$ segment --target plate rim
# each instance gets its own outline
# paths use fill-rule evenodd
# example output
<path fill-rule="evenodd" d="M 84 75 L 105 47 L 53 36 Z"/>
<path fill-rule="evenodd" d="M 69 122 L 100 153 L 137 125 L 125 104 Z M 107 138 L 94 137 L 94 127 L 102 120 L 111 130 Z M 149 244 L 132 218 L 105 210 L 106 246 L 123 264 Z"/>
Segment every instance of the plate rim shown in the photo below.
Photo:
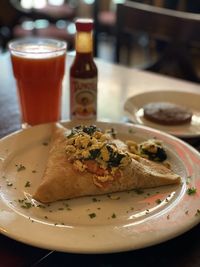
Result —
<path fill-rule="evenodd" d="M 187 231 L 192 228 L 200 222 L 200 218 L 193 218 L 193 221 L 188 225 L 184 225 L 179 231 L 173 232 L 171 234 L 164 237 L 160 240 L 155 238 L 154 241 L 149 242 L 138 247 L 130 247 L 130 244 L 119 246 L 114 248 L 109 246 L 105 249 L 102 248 L 97 251 L 96 247 L 88 249 L 89 248 L 73 248 L 56 246 L 51 244 L 47 244 L 46 242 L 41 245 L 37 242 L 30 242 L 30 239 L 21 238 L 17 235 L 11 234 L 7 231 L 1 233 L 7 236 L 16 240 L 32 246 L 39 247 L 46 249 L 53 249 L 59 251 L 67 252 L 84 253 L 86 254 L 91 253 L 91 254 L 96 253 L 109 253 L 127 251 L 138 249 L 151 246 L 166 241 L 175 237 Z M 116 125 L 120 126 L 120 125 L 138 129 L 142 129 L 145 131 L 149 131 L 155 133 L 161 134 L 161 135 L 174 140 L 186 147 L 196 155 L 200 158 L 199 153 L 195 149 L 176 137 L 173 136 L 167 133 L 164 133 L 159 130 L 150 128 L 151 127 L 140 125 L 134 125 L 130 123 L 121 123 L 115 122 L 111 123 L 109 122 L 99 121 L 96 123 L 102 123 L 108 125 Z M 10 138 L 15 138 L 15 136 L 23 132 L 25 130 L 19 130 L 6 136 L 0 139 L 0 146 L 6 140 Z M 42 127 L 46 127 L 51 124 L 45 124 L 32 127 L 27 130 L 29 130 L 38 127 L 39 130 L 41 126 Z M 65 125 L 72 121 L 66 121 L 61 123 Z M 0 170 L 1 172 L 1 167 Z"/>

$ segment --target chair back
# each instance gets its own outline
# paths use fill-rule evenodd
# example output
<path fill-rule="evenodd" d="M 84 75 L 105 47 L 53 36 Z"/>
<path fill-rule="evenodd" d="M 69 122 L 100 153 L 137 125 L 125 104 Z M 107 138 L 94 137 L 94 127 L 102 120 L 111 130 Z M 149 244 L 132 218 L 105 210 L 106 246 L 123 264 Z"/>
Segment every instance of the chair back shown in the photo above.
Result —
<path fill-rule="evenodd" d="M 168 9 L 145 4 L 138 3 L 133 1 L 127 1 L 123 4 L 118 4 L 117 7 L 116 39 L 116 62 L 120 62 L 120 49 L 124 39 L 125 34 L 129 33 L 138 32 L 145 32 L 151 37 L 157 40 L 161 40 L 170 43 L 170 51 L 176 51 L 178 56 L 183 50 L 185 54 L 186 46 L 196 46 L 200 49 L 200 14 L 196 14 L 187 12 L 172 10 Z M 186 58 L 189 55 L 180 55 Z M 189 66 L 192 64 L 188 62 Z"/>

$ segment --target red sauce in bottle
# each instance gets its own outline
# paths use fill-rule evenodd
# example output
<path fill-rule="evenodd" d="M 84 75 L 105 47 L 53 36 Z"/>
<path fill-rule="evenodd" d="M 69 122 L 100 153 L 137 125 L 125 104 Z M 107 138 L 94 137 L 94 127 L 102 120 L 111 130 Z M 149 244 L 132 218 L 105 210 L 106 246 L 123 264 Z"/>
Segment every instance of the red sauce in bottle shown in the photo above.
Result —
<path fill-rule="evenodd" d="M 93 58 L 93 40 L 92 36 L 93 20 L 89 19 L 78 19 L 76 22 L 76 27 L 77 31 L 76 38 L 76 55 L 73 63 L 70 69 L 70 113 L 71 119 L 96 119 L 97 111 L 97 79 L 98 73 L 96 65 Z"/>

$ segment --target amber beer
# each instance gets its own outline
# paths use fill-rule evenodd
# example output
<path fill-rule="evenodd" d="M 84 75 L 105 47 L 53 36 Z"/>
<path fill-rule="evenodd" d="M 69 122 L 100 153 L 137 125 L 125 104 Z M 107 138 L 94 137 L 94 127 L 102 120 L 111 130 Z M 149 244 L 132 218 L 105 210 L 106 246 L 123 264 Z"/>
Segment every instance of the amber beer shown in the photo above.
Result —
<path fill-rule="evenodd" d="M 92 34 L 93 24 L 93 19 L 77 19 L 75 23 L 77 32 L 76 35 L 76 40 L 75 44 L 76 48 L 76 55 L 73 63 L 70 69 L 70 115 L 71 119 L 96 119 L 97 113 L 97 68 L 93 58 L 93 38 Z"/>
<path fill-rule="evenodd" d="M 60 120 L 61 112 L 62 79 L 63 80 L 65 67 L 66 47 L 66 43 L 60 41 L 49 39 L 42 39 L 32 38 L 30 39 L 23 39 L 12 42 L 9 45 L 14 75 L 16 79 L 17 86 L 20 103 L 23 126 L 30 125 L 34 125 L 43 123 L 52 122 Z"/>

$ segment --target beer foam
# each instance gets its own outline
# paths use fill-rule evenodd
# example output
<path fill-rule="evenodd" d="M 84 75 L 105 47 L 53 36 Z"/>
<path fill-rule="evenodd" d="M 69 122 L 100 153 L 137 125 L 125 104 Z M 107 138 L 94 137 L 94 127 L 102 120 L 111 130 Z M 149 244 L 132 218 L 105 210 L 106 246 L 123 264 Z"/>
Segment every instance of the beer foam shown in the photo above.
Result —
<path fill-rule="evenodd" d="M 34 59 L 39 59 L 43 58 L 56 57 L 65 53 L 66 49 L 64 48 L 60 48 L 50 44 L 49 45 L 39 44 L 19 44 L 16 48 L 11 51 L 12 55 L 20 57 L 22 57 Z"/>

